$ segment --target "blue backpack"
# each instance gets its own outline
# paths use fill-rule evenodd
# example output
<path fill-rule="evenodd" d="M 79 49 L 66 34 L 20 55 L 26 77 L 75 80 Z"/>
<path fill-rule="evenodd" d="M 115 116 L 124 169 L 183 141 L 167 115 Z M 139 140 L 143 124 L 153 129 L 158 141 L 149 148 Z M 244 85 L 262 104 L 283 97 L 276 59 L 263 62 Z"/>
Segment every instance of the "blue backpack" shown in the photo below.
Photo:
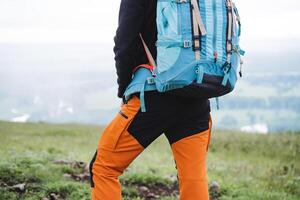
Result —
<path fill-rule="evenodd" d="M 155 90 L 181 96 L 193 98 L 210 98 L 222 96 L 232 91 L 237 80 L 237 71 L 240 66 L 239 74 L 242 76 L 241 68 L 242 62 L 241 57 L 245 52 L 239 47 L 239 38 L 241 34 L 241 26 L 239 13 L 234 4 L 231 0 L 158 0 L 157 5 L 157 30 L 158 32 L 156 45 L 157 47 L 157 66 L 150 52 L 141 35 L 140 36 L 146 52 L 151 67 L 141 67 L 134 71 L 132 80 L 126 90 L 124 96 L 127 101 L 133 93 L 140 92 L 141 108 L 142 112 L 146 111 L 144 96 L 145 91 Z"/>

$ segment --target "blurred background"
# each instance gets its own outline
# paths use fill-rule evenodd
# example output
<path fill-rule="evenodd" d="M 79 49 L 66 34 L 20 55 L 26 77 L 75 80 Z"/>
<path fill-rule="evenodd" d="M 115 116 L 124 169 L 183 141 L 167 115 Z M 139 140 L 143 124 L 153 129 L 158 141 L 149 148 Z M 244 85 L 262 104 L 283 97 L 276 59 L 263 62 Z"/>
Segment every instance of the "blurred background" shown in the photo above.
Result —
<path fill-rule="evenodd" d="M 117 25 L 119 1 L 79 0 L 0 0 L 0 119 L 15 122 L 47 122 L 62 123 L 71 122 L 103 125 L 110 121 L 118 109 L 120 102 L 116 95 L 117 91 L 116 78 L 113 55 L 113 39 Z M 269 133 L 288 130 L 300 130 L 300 56 L 300 28 L 297 23 L 300 16 L 300 3 L 296 0 L 288 0 L 283 3 L 275 3 L 271 0 L 261 1 L 257 0 L 247 1 L 236 0 L 242 19 L 242 31 L 241 46 L 246 52 L 243 69 L 244 76 L 240 80 L 234 93 L 220 99 L 220 110 L 216 111 L 215 100 L 211 101 L 215 128 L 230 129 L 235 129 L 247 132 Z"/>

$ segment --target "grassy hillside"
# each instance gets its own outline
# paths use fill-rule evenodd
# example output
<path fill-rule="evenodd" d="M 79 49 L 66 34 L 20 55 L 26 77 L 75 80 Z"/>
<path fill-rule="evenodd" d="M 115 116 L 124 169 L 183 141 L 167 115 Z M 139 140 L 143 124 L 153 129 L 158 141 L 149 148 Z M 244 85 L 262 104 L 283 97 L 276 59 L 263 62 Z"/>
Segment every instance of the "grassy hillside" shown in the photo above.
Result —
<path fill-rule="evenodd" d="M 71 124 L 66 125 L 36 124 L 20 124 L 4 122 L 0 122 L 0 200 L 25 199 L 69 199 L 75 200 L 90 199 L 90 191 L 88 183 L 88 175 L 86 167 L 95 150 L 102 127 Z M 214 131 L 210 147 L 208 159 L 208 171 L 211 199 L 290 199 L 300 199 L 300 134 L 294 133 L 287 133 L 267 135 L 247 135 L 235 132 Z M 169 200 L 178 198 L 176 171 L 169 146 L 165 138 L 161 137 L 150 146 L 129 168 L 121 178 L 125 199 L 162 199 Z"/>

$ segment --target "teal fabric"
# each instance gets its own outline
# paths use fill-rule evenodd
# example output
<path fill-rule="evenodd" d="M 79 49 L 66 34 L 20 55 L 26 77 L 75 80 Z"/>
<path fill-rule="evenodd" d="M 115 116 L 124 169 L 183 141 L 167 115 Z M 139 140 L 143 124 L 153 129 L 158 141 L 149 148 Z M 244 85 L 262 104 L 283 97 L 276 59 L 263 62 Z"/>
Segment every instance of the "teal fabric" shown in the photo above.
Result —
<path fill-rule="evenodd" d="M 194 81 L 201 83 L 204 74 L 219 76 L 223 77 L 223 84 L 227 84 L 228 80 L 233 88 L 237 80 L 236 72 L 238 67 L 240 64 L 240 55 L 245 54 L 239 47 L 232 52 L 231 67 L 228 72 L 222 71 L 222 68 L 227 58 L 227 51 L 226 47 L 228 16 L 226 4 L 226 0 L 198 0 L 199 4 L 201 17 L 206 29 L 207 33 L 204 37 L 201 37 L 201 59 L 211 63 L 212 64 L 204 64 L 209 66 L 207 67 L 200 67 L 192 61 L 195 61 L 194 51 L 190 48 L 184 48 L 183 41 L 188 41 L 192 40 L 191 36 L 192 34 L 190 10 L 189 4 L 179 4 L 171 0 L 158 1 L 157 16 L 158 30 L 157 53 L 157 64 L 158 62 L 156 83 L 157 89 L 162 92 L 182 86 L 177 82 L 189 84 Z M 239 45 L 239 34 L 237 34 L 239 26 L 238 22 L 235 19 L 233 26 L 233 36 L 232 41 L 233 45 Z M 199 72 L 203 71 L 203 74 L 199 73 L 194 76 L 187 71 L 192 69 L 193 73 L 197 68 Z M 161 25 L 163 21 L 167 21 L 166 25 Z M 235 8 L 233 13 L 237 13 L 237 9 Z M 167 10 L 171 12 L 170 14 L 165 13 Z M 177 18 L 176 20 L 175 13 L 177 13 Z M 170 8 L 174 9 L 171 11 Z"/>
<path fill-rule="evenodd" d="M 157 52 L 159 52 L 157 55 L 157 66 L 160 66 L 155 70 L 157 70 L 156 73 L 158 74 L 168 70 L 175 64 L 178 59 L 178 58 L 181 53 L 181 49 L 183 49 L 178 45 L 177 47 L 176 45 L 172 47 L 164 46 L 160 46 L 160 44 L 174 43 L 178 42 L 178 43 L 182 42 L 182 37 L 179 35 L 158 35 L 157 42 Z M 163 34 L 163 33 L 164 32 L 160 33 Z"/>
<path fill-rule="evenodd" d="M 215 20 L 214 16 L 214 12 L 212 12 L 213 8 L 213 4 L 212 4 L 214 0 L 202 0 L 204 1 L 200 1 L 200 7 L 203 5 L 205 5 L 205 11 L 206 24 L 207 35 L 205 36 L 206 42 L 206 47 L 205 45 L 206 51 L 206 59 L 212 61 L 210 62 L 214 62 L 214 49 L 213 45 L 215 30 L 214 30 L 216 22 L 213 20 Z"/>

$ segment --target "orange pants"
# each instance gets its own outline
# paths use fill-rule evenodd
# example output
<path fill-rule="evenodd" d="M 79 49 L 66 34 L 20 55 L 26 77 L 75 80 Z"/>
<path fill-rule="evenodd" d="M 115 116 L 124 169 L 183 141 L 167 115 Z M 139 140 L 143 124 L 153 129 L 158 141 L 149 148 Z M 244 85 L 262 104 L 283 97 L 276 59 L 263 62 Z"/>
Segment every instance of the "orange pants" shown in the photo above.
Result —
<path fill-rule="evenodd" d="M 128 103 L 123 105 L 119 113 L 105 129 L 100 139 L 97 151 L 90 165 L 92 184 L 92 200 L 121 200 L 121 186 L 118 178 L 135 158 L 145 149 L 148 144 L 138 139 L 128 128 L 136 118 L 140 107 L 140 102 L 138 98 L 134 96 Z M 176 140 L 172 140 L 171 146 L 178 172 L 180 195 L 181 200 L 209 200 L 207 177 L 206 176 L 206 156 L 210 139 L 211 129 L 211 121 L 209 117 L 208 129 L 197 133 L 189 134 L 182 138 Z M 150 123 L 149 128 L 154 125 Z M 158 137 L 157 135 L 152 140 Z"/>

